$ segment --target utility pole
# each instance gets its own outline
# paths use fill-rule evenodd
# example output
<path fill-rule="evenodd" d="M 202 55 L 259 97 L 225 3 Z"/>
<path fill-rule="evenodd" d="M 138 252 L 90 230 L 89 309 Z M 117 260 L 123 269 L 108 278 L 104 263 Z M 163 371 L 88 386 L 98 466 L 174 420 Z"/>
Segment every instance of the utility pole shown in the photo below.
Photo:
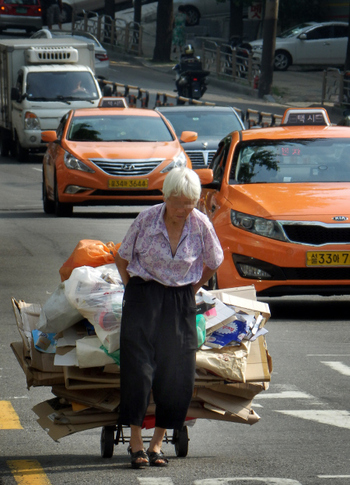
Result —
<path fill-rule="evenodd" d="M 263 31 L 263 46 L 261 66 L 261 73 L 259 83 L 258 94 L 259 98 L 263 98 L 267 94 L 271 93 L 273 78 L 275 43 L 277 28 L 278 10 L 279 0 L 266 0 L 265 9 L 265 13 Z"/>

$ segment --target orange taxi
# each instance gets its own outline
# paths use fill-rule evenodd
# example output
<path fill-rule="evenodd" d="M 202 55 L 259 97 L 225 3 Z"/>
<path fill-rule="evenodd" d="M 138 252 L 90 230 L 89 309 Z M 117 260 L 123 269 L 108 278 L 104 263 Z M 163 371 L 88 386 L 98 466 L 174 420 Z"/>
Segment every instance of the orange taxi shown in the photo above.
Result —
<path fill-rule="evenodd" d="M 290 109 L 286 111 L 281 126 L 233 132 L 222 140 L 211 164 L 213 181 L 203 187 L 199 208 L 209 216 L 220 240 L 224 253 L 224 261 L 211 283 L 211 287 L 224 288 L 254 284 L 259 296 L 273 296 L 307 294 L 330 295 L 350 294 L 350 127 L 331 126 L 326 110 L 321 109 Z"/>
<path fill-rule="evenodd" d="M 162 201 L 162 187 L 165 176 L 173 167 L 186 166 L 191 167 L 191 162 L 181 145 L 171 125 L 164 116 L 154 110 L 144 109 L 128 108 L 123 99 L 113 98 L 101 101 L 102 107 L 71 110 L 65 115 L 56 131 L 47 131 L 42 133 L 42 140 L 49 143 L 43 159 L 43 206 L 46 213 L 61 216 L 70 216 L 75 205 L 133 205 L 152 204 Z M 197 134 L 189 131 L 181 133 L 181 142 L 191 142 L 196 140 Z"/>

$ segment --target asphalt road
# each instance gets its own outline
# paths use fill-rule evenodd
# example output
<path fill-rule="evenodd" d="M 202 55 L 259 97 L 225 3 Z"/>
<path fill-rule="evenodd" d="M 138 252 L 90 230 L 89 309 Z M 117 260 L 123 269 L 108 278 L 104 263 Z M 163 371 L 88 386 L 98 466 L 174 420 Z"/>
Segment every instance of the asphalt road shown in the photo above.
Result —
<path fill-rule="evenodd" d="M 348 435 L 350 426 L 349 393 L 350 360 L 348 322 L 349 297 L 329 298 L 286 298 L 265 300 L 270 304 L 271 318 L 267 325 L 267 342 L 274 366 L 270 389 L 253 399 L 253 407 L 262 419 L 253 426 L 199 420 L 191 430 L 188 458 L 176 458 L 174 447 L 165 443 L 164 450 L 171 460 L 168 468 L 137 471 L 130 468 L 126 445 L 119 444 L 110 460 L 100 457 L 100 429 L 86 431 L 64 438 L 58 443 L 54 442 L 36 422 L 36 416 L 31 410 L 34 405 L 52 397 L 49 387 L 26 388 L 25 378 L 10 348 L 11 342 L 20 340 L 11 304 L 11 296 L 32 303 L 44 303 L 60 282 L 58 270 L 80 240 L 85 238 L 119 242 L 124 235 L 139 208 L 81 208 L 75 210 L 72 218 L 57 218 L 44 215 L 41 203 L 41 161 L 33 158 L 29 163 L 21 164 L 9 158 L 0 158 L 0 296 L 1 314 L 0 337 L 0 485 L 13 485 L 16 481 L 22 485 L 46 485 L 115 483 L 121 485 L 220 485 L 225 484 L 250 485 L 257 483 L 269 485 L 347 485 L 349 481 Z M 21 425 L 16 430 L 6 418 L 8 406 L 13 410 Z M 13 471 L 33 465 L 35 472 L 14 476 Z"/>
<path fill-rule="evenodd" d="M 36 416 L 31 410 L 34 405 L 53 396 L 48 387 L 26 389 L 25 378 L 10 348 L 11 342 L 20 340 L 11 304 L 11 296 L 32 303 L 44 303 L 60 282 L 58 270 L 80 240 L 85 238 L 117 242 L 122 239 L 139 208 L 76 208 L 72 218 L 57 219 L 43 214 L 41 199 L 41 166 L 39 157 L 33 157 L 28 163 L 22 164 L 9 158 L 0 158 L 0 302 L 2 313 L 0 334 L 0 485 L 13 485 L 16 481 L 22 485 L 46 485 L 115 483 L 119 485 L 214 485 L 225 484 L 250 485 L 257 483 L 272 485 L 348 485 L 350 477 L 347 440 L 350 426 L 349 393 L 350 361 L 348 322 L 349 297 L 323 298 L 318 297 L 266 299 L 270 306 L 271 318 L 267 325 L 267 345 L 273 360 L 274 370 L 269 390 L 253 399 L 253 407 L 262 419 L 253 427 L 201 420 L 190 430 L 189 456 L 184 459 L 177 459 L 172 444 L 163 445 L 171 465 L 165 469 L 130 470 L 127 445 L 118 445 L 112 459 L 101 459 L 99 449 L 100 429 L 74 434 L 55 443 L 36 422 Z M 153 98 L 159 90 L 173 91 L 172 74 L 158 72 L 124 60 L 111 65 L 111 79 L 117 82 L 141 86 L 149 90 Z M 204 98 L 243 109 L 263 106 L 283 113 L 284 107 L 265 103 L 261 105 L 219 86 L 211 86 Z M 15 477 L 10 468 L 30 463 L 35 465 L 40 474 L 27 473 Z M 11 406 L 21 426 L 12 429 L 3 410 Z"/>

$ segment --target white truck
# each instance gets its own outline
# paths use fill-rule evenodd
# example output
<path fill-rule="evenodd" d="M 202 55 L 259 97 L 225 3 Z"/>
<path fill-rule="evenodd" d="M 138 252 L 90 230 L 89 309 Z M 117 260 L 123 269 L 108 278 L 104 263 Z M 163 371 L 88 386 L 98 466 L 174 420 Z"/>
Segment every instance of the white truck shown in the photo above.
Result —
<path fill-rule="evenodd" d="M 98 82 L 94 75 L 94 45 L 72 39 L 12 39 L 6 40 L 0 39 L 0 156 L 8 156 L 10 152 L 20 161 L 25 161 L 30 153 L 41 152 L 45 151 L 46 145 L 41 139 L 41 132 L 47 130 L 56 130 L 63 115 L 71 109 L 86 107 L 97 106 L 102 96 Z"/>

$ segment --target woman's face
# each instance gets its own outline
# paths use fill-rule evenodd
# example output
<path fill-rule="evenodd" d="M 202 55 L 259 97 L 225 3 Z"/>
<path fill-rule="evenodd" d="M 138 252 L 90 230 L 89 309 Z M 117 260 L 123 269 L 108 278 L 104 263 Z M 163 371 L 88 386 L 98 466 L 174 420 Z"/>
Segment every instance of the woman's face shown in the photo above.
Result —
<path fill-rule="evenodd" d="M 196 201 L 182 195 L 178 196 L 172 195 L 165 200 L 166 208 L 166 213 L 167 219 L 174 223 L 183 223 L 196 205 Z"/>

